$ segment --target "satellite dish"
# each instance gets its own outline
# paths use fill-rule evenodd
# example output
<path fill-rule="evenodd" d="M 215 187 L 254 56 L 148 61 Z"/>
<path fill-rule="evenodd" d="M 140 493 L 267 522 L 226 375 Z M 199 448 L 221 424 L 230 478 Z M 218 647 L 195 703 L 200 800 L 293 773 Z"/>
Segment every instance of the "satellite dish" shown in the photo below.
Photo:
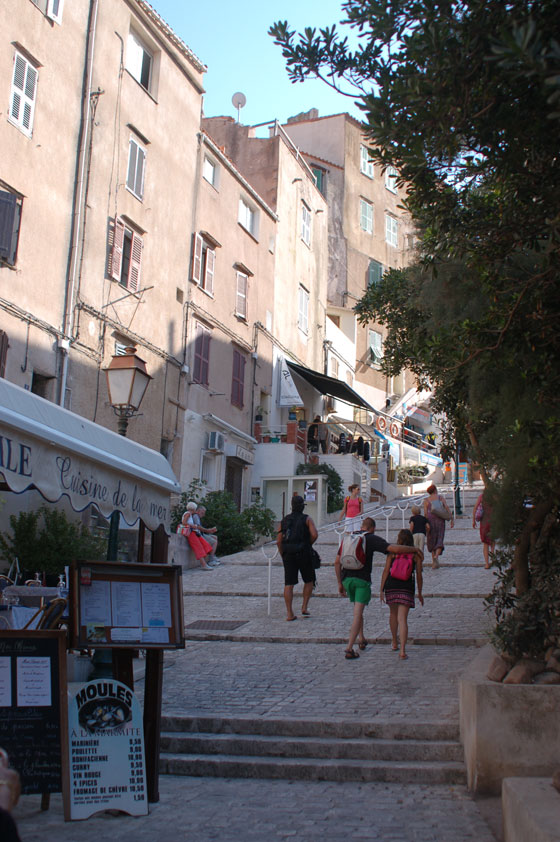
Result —
<path fill-rule="evenodd" d="M 237 120 L 239 123 L 239 115 L 240 109 L 244 107 L 246 103 L 246 96 L 241 92 L 235 92 L 232 98 L 232 103 L 237 110 Z"/>

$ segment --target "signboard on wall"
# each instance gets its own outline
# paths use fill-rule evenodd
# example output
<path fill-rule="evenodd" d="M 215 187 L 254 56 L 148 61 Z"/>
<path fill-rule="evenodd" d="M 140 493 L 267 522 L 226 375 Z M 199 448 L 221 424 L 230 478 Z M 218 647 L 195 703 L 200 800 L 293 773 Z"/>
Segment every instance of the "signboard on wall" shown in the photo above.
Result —
<path fill-rule="evenodd" d="M 71 775 L 69 819 L 84 819 L 101 810 L 117 809 L 135 816 L 148 814 L 142 713 L 138 699 L 128 686 L 112 678 L 103 678 L 83 684 L 69 702 L 69 724 L 68 756 Z"/>

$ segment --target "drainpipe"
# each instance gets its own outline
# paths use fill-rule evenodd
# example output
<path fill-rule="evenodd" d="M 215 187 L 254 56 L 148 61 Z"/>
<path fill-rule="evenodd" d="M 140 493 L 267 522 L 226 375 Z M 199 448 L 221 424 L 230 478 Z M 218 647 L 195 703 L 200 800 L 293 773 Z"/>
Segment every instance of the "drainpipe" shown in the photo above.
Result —
<path fill-rule="evenodd" d="M 73 216 L 69 252 L 69 265 L 66 286 L 62 332 L 63 336 L 59 343 L 59 350 L 62 355 L 62 367 L 59 387 L 58 404 L 64 405 L 68 368 L 68 361 L 70 345 L 73 340 L 72 331 L 78 269 L 80 261 L 79 249 L 81 240 L 80 236 L 83 220 L 85 201 L 85 180 L 87 151 L 91 119 L 91 112 L 90 108 L 95 39 L 99 0 L 90 0 L 90 7 L 84 73 L 81 117 L 73 203 Z"/>

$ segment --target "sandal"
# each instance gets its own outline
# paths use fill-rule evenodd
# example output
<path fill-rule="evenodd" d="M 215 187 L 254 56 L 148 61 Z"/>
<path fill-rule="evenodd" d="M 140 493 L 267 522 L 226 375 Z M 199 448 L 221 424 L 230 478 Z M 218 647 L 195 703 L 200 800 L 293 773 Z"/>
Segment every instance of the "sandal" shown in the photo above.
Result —
<path fill-rule="evenodd" d="M 359 654 L 352 649 L 350 650 L 345 650 L 345 658 L 348 659 L 355 659 L 359 658 Z"/>
<path fill-rule="evenodd" d="M 368 644 L 368 642 L 365 638 L 364 641 L 359 642 L 358 645 L 358 646 L 361 651 L 365 650 Z"/>

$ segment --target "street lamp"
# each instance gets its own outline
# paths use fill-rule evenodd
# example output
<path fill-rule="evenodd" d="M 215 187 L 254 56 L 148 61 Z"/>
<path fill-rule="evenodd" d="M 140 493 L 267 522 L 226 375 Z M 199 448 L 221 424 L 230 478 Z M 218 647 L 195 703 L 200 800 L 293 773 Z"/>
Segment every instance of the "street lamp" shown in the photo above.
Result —
<path fill-rule="evenodd" d="M 118 433 L 126 438 L 129 418 L 136 414 L 152 377 L 147 373 L 145 361 L 137 356 L 135 347 L 127 346 L 123 355 L 114 355 L 108 367 L 104 369 L 106 375 L 109 400 L 118 419 Z M 92 659 L 94 667 L 92 678 L 113 677 L 113 656 L 111 650 L 96 650 Z M 118 535 L 120 519 L 120 512 L 116 509 L 111 515 L 108 538 L 107 553 L 107 561 L 116 561 L 118 557 Z M 131 673 L 132 658 L 129 654 L 130 668 Z"/>
<path fill-rule="evenodd" d="M 109 366 L 105 369 L 109 399 L 114 411 L 118 417 L 118 433 L 126 438 L 129 418 L 136 414 L 151 378 L 146 369 L 145 361 L 136 355 L 136 348 L 132 346 L 127 346 L 124 354 L 113 356 Z M 108 541 L 107 560 L 112 561 L 117 560 L 118 554 L 118 531 L 120 516 L 118 511 L 114 511 L 111 517 Z"/>
<path fill-rule="evenodd" d="M 123 436 L 127 435 L 128 419 L 137 413 L 151 377 L 147 372 L 145 361 L 136 355 L 136 347 L 128 346 L 123 355 L 114 355 L 108 367 L 104 370 L 106 374 L 109 397 L 109 401 L 118 417 L 118 433 Z"/>

